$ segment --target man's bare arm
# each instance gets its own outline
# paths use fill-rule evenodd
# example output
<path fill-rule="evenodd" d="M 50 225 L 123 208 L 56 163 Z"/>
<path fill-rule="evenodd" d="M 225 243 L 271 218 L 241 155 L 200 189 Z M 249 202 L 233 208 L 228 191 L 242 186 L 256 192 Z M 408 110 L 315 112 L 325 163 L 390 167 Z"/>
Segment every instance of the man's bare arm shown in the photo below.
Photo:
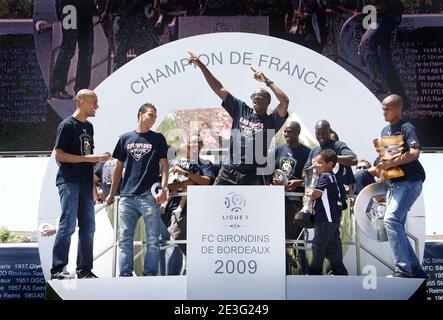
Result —
<path fill-rule="evenodd" d="M 95 154 L 83 156 L 71 154 L 64 151 L 58 148 L 54 149 L 55 158 L 58 162 L 67 163 L 79 163 L 83 162 L 96 163 L 101 161 L 105 161 L 109 159 L 109 155 L 108 153 L 99 155 L 93 155 Z"/>
<path fill-rule="evenodd" d="M 190 56 L 187 61 L 191 64 L 193 64 L 201 70 L 207 82 L 213 91 L 214 91 L 224 102 L 227 97 L 229 93 L 223 86 L 218 79 L 216 79 L 213 75 L 201 61 L 193 53 L 189 52 Z"/>
<path fill-rule="evenodd" d="M 272 81 L 262 72 L 260 72 L 256 71 L 252 66 L 251 69 L 254 73 L 254 79 L 255 79 L 260 82 L 264 82 L 273 92 L 276 96 L 279 101 L 279 103 L 277 107 L 277 111 L 279 115 L 282 119 L 286 117 L 288 113 L 289 99 L 287 95 Z"/>

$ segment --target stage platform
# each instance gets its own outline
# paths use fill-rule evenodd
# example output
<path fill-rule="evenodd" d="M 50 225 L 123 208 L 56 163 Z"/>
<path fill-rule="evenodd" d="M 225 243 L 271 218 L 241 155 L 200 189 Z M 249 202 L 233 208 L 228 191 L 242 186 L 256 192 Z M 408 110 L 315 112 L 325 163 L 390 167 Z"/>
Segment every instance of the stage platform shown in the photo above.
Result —
<path fill-rule="evenodd" d="M 418 290 L 423 283 L 424 279 L 412 279 L 362 276 L 286 276 L 286 300 L 407 300 Z M 52 288 L 61 295 L 60 297 L 65 300 L 187 300 L 187 276 L 157 276 L 152 277 L 112 278 L 57 280 L 48 281 Z M 231 297 L 226 296 L 226 300 L 235 300 Z M 255 300 L 252 295 L 249 300 Z M 235 288 L 231 289 L 235 292 Z"/>

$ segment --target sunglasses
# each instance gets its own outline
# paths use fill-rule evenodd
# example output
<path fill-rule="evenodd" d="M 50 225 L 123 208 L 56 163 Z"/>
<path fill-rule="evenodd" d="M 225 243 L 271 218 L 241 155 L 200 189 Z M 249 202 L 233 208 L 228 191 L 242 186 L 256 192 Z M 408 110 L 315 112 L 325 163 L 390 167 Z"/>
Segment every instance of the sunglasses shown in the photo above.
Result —
<path fill-rule="evenodd" d="M 251 96 L 251 100 L 256 99 L 254 98 L 262 99 L 266 96 L 263 93 L 259 92 L 254 92 Z"/>

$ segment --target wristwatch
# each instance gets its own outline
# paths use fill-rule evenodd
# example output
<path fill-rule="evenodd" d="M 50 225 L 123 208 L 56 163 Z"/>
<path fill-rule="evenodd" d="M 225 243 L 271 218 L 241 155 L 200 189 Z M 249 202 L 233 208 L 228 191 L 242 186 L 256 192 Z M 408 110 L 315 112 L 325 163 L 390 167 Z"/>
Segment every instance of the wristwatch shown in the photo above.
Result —
<path fill-rule="evenodd" d="M 268 85 L 268 87 L 274 83 L 272 80 L 267 80 L 265 83 L 267 87 Z"/>

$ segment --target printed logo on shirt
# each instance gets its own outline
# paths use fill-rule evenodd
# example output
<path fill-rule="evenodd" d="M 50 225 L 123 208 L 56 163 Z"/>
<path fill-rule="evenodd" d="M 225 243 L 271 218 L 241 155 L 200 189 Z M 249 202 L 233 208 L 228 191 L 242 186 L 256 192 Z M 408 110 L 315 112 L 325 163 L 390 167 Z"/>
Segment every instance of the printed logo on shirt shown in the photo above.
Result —
<path fill-rule="evenodd" d="M 280 169 L 289 177 L 291 177 L 293 174 L 295 170 L 295 168 L 297 164 L 297 160 L 291 157 L 285 157 L 280 159 Z"/>
<path fill-rule="evenodd" d="M 116 159 L 112 159 L 107 161 L 106 161 L 103 166 L 103 175 L 102 179 L 104 183 L 110 184 L 112 180 L 112 177 L 115 165 L 116 165 L 117 161 Z"/>
<path fill-rule="evenodd" d="M 252 122 L 242 117 L 240 117 L 239 122 L 241 131 L 245 133 L 244 134 L 248 136 L 253 134 L 264 129 L 264 124 L 261 122 Z"/>
<path fill-rule="evenodd" d="M 199 170 L 199 168 L 198 163 L 192 160 L 188 159 L 179 159 L 173 161 L 172 166 L 177 166 L 191 173 L 198 174 Z"/>
<path fill-rule="evenodd" d="M 126 149 L 127 149 L 129 154 L 137 161 L 141 159 L 152 150 L 152 144 L 146 143 L 131 143 L 127 145 Z"/>
<path fill-rule="evenodd" d="M 81 154 L 84 155 L 88 155 L 92 154 L 92 139 L 90 135 L 86 134 L 82 134 L 80 135 L 81 147 Z"/>

